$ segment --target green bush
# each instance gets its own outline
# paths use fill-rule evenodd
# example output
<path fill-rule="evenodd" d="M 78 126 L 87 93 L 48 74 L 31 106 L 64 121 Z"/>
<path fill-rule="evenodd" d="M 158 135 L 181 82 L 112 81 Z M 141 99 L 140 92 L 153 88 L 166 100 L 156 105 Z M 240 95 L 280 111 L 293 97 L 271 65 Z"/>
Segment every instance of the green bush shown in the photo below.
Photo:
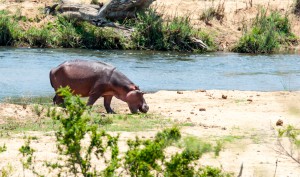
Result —
<path fill-rule="evenodd" d="M 287 15 L 283 16 L 279 14 L 279 12 L 274 11 L 268 16 L 266 10 L 262 9 L 257 15 L 254 21 L 252 28 L 250 32 L 246 32 L 242 37 L 238 43 L 232 50 L 236 52 L 247 53 L 272 53 L 282 45 L 293 44 L 297 42 L 295 35 L 291 31 L 291 27 Z"/>
<path fill-rule="evenodd" d="M 24 41 L 30 45 L 30 46 L 34 47 L 38 47 L 43 48 L 51 46 L 52 42 L 51 41 L 50 31 L 46 28 L 44 27 L 40 29 L 34 28 L 32 27 L 24 33 L 23 38 L 24 36 Z"/>
<path fill-rule="evenodd" d="M 96 113 L 92 113 L 90 107 L 77 96 L 73 96 L 69 87 L 58 89 L 58 94 L 64 98 L 64 103 L 65 109 L 62 111 L 49 113 L 53 119 L 60 124 L 59 130 L 55 133 L 57 142 L 58 151 L 60 156 L 56 162 L 45 162 L 46 167 L 54 170 L 52 175 L 81 176 L 89 177 L 98 176 L 116 176 L 129 175 L 133 177 L 144 176 L 155 176 L 155 174 L 160 174 L 166 176 L 200 176 L 198 177 L 215 176 L 229 176 L 217 168 L 207 167 L 195 168 L 198 166 L 197 161 L 204 153 L 210 152 L 212 148 L 209 144 L 203 143 L 199 144 L 195 138 L 188 138 L 184 140 L 182 146 L 183 152 L 170 156 L 165 153 L 165 149 L 181 139 L 180 131 L 177 127 L 169 128 L 157 133 L 153 140 L 141 140 L 137 136 L 135 140 L 128 140 L 127 144 L 129 148 L 123 157 L 119 155 L 119 145 L 118 147 L 119 135 L 113 137 L 99 128 L 97 122 L 90 118 Z M 36 176 L 44 176 L 35 167 L 35 158 L 34 154 L 35 150 L 30 147 L 30 138 L 19 150 L 22 155 L 23 170 L 27 169 L 32 171 Z M 102 172 L 96 167 L 99 162 L 105 163 Z"/>
<path fill-rule="evenodd" d="M 58 43 L 57 46 L 59 46 L 67 48 L 78 48 L 82 47 L 82 36 L 79 34 L 74 26 L 74 25 L 76 21 L 72 20 L 70 20 L 64 17 L 58 16 L 58 18 L 56 22 L 56 33 L 58 40 L 57 39 Z"/>
<path fill-rule="evenodd" d="M 3 46 L 8 46 L 13 44 L 15 39 L 18 37 L 19 28 L 18 28 L 17 24 L 12 18 L 8 16 L 8 12 L 2 10 L 1 12 L 0 10 L 0 45 Z"/>
<path fill-rule="evenodd" d="M 5 144 L 2 146 L 0 146 L 0 153 L 4 152 L 8 149 L 7 148 Z"/>
<path fill-rule="evenodd" d="M 100 28 L 86 22 L 81 22 L 76 24 L 76 29 L 78 34 L 79 33 L 82 37 L 82 45 L 84 48 L 95 49 L 124 49 L 125 47 L 122 40 L 122 36 L 116 31 L 110 28 Z"/>
<path fill-rule="evenodd" d="M 191 50 L 191 48 L 195 48 L 190 38 L 194 35 L 193 30 L 190 24 L 190 20 L 189 17 L 174 17 L 173 19 L 164 26 L 164 44 L 166 49 L 168 50 L 187 51 Z"/>
<path fill-rule="evenodd" d="M 162 19 L 157 13 L 154 9 L 149 9 L 148 11 L 142 12 L 137 14 L 137 18 L 134 20 L 129 20 L 127 23 L 135 28 L 135 30 L 132 35 L 132 38 L 133 42 L 137 49 L 145 49 L 160 50 L 164 50 L 163 37 L 163 23 Z"/>
<path fill-rule="evenodd" d="M 212 40 L 208 35 L 204 36 L 203 33 L 199 33 L 195 30 L 191 26 L 189 17 L 179 17 L 175 16 L 166 20 L 164 23 L 160 15 L 158 15 L 155 9 L 149 9 L 148 11 L 138 14 L 136 19 L 125 22 L 127 25 L 132 26 L 135 30 L 132 35 L 133 45 L 138 49 L 164 50 L 186 51 L 190 52 L 192 51 L 203 52 L 208 50 L 193 41 L 192 38 L 202 39 L 203 36 L 206 39 Z M 208 47 L 212 49 L 216 49 L 213 45 Z M 210 41 L 209 45 L 214 43 Z"/>

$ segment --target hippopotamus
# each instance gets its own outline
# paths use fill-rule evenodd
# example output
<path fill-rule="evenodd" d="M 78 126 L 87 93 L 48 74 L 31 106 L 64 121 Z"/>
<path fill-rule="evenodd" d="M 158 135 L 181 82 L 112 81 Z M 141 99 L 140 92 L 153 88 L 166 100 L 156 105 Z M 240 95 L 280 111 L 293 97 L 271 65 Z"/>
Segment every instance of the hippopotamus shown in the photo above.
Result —
<path fill-rule="evenodd" d="M 50 80 L 51 84 L 55 91 L 59 88 L 69 86 L 73 92 L 73 94 L 79 95 L 83 97 L 89 97 L 88 100 L 87 105 L 92 106 L 100 96 L 104 97 L 104 106 L 108 114 L 109 113 L 115 113 L 110 106 L 111 102 L 113 96 L 127 103 L 132 114 L 133 113 L 137 113 L 139 109 L 139 111 L 146 114 L 149 109 L 143 96 L 144 94 L 138 87 L 123 74 L 119 71 L 113 66 L 102 62 L 97 61 L 79 60 L 70 60 L 72 61 L 67 61 L 61 64 L 55 68 L 51 69 L 50 74 Z M 59 104 L 63 103 L 63 98 L 56 93 L 53 99 L 53 104 Z"/>

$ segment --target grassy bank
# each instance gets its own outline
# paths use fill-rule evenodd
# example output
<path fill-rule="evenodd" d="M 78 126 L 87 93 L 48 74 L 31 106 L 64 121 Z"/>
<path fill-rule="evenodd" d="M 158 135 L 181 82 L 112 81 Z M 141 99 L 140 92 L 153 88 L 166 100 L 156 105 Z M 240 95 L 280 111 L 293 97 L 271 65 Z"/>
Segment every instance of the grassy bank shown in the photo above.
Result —
<path fill-rule="evenodd" d="M 100 49 L 116 49 L 159 50 L 171 50 L 178 51 L 199 52 L 212 51 L 216 49 L 212 38 L 205 32 L 193 29 L 188 18 L 183 18 L 175 17 L 169 20 L 171 22 L 164 23 L 161 17 L 151 8 L 149 11 L 138 14 L 137 18 L 133 20 L 129 20 L 122 22 L 122 24 L 134 29 L 133 35 L 125 35 L 123 31 L 111 28 L 99 28 L 88 23 L 74 20 L 70 20 L 60 16 L 55 17 L 55 21 L 50 21 L 39 27 L 29 26 L 31 22 L 42 20 L 40 19 L 28 19 L 24 16 L 11 14 L 5 11 L 0 11 L 0 45 L 5 46 L 21 46 L 47 48 L 77 48 Z M 208 45 L 209 49 L 204 49 L 192 40 L 192 38 L 200 39 Z M 31 27 L 22 28 L 20 24 Z"/>
<path fill-rule="evenodd" d="M 291 25 L 288 18 L 288 14 L 282 15 L 277 11 L 273 11 L 268 14 L 266 9 L 261 9 L 258 13 L 251 26 L 250 30 L 245 29 L 244 34 L 240 39 L 237 45 L 233 49 L 234 52 L 247 53 L 272 53 L 276 51 L 282 50 L 286 47 L 298 44 L 297 37 L 291 32 Z"/>

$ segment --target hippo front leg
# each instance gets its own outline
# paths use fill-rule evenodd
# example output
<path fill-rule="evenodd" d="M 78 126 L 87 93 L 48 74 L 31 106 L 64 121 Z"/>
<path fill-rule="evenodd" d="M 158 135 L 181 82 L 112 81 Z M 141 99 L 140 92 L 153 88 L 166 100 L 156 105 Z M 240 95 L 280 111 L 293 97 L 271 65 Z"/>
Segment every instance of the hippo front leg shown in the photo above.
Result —
<path fill-rule="evenodd" d="M 64 101 L 62 97 L 57 95 L 56 93 L 53 99 L 53 104 L 56 105 L 60 105 L 64 103 Z"/>
<path fill-rule="evenodd" d="M 107 112 L 107 113 L 111 114 L 115 114 L 115 113 L 110 106 L 111 102 L 113 96 L 109 95 L 103 96 L 104 98 L 104 106 Z"/>

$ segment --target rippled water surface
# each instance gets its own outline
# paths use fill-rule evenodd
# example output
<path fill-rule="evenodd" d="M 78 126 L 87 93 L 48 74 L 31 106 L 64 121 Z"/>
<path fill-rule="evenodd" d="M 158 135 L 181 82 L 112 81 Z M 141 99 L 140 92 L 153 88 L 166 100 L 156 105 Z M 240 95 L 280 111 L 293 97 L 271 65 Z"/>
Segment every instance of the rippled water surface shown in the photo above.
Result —
<path fill-rule="evenodd" d="M 25 96 L 39 96 L 50 95 L 54 93 L 49 81 L 49 73 L 50 69 L 67 60 L 75 59 L 96 60 L 106 62 L 115 66 L 143 90 L 148 91 L 169 90 L 219 89 L 240 90 L 270 91 L 285 90 L 300 90 L 300 56 L 296 54 L 254 55 L 244 55 L 232 53 L 187 54 L 172 52 L 132 51 L 105 51 L 74 49 L 28 49 L 0 48 L 0 100 L 6 97 Z"/>

